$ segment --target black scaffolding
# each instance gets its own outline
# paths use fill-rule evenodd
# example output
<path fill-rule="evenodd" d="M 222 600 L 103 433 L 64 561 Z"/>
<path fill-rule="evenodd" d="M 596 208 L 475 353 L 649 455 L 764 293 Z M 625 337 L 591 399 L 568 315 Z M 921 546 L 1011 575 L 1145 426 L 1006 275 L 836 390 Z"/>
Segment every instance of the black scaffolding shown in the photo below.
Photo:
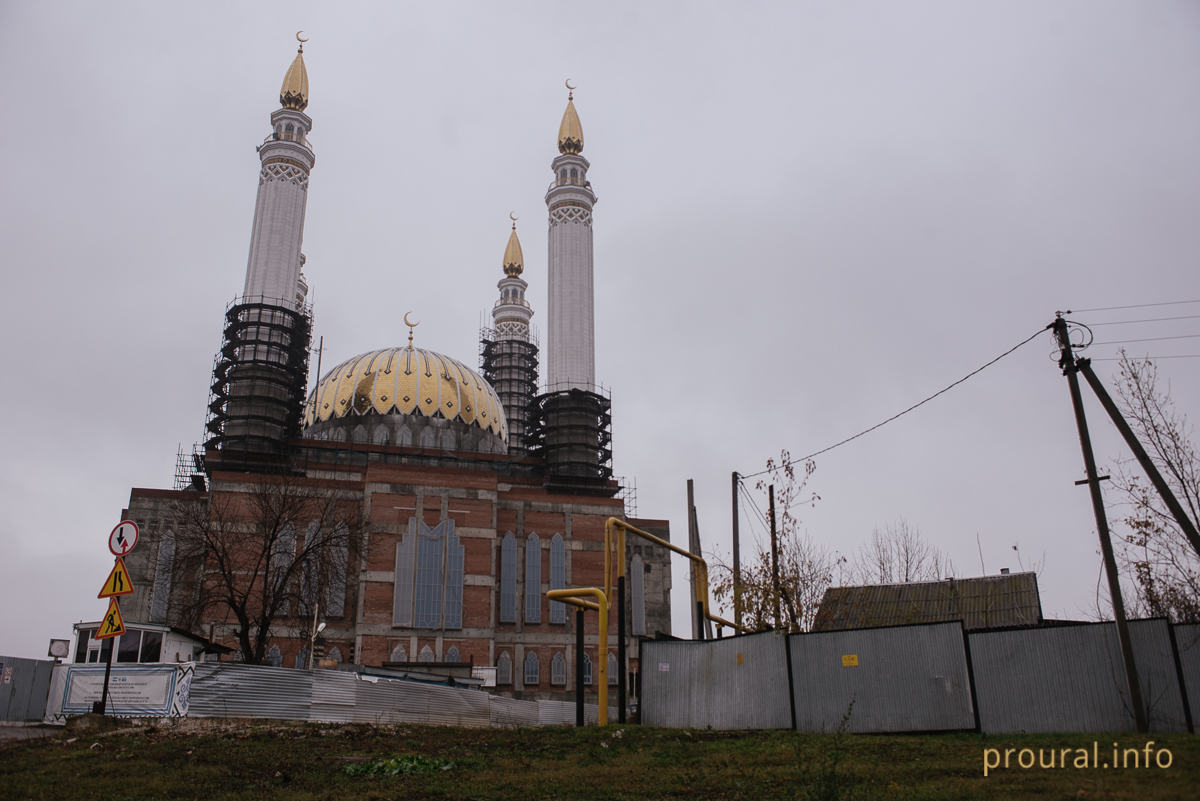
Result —
<path fill-rule="evenodd" d="M 482 375 L 494 389 L 503 406 L 508 428 L 508 453 L 519 457 L 541 450 L 541 431 L 537 423 L 538 344 L 535 339 L 497 338 L 494 330 L 485 328 L 481 332 L 480 362 Z"/>
<path fill-rule="evenodd" d="M 538 397 L 538 422 L 543 438 L 540 454 L 544 459 L 548 481 L 547 486 L 552 490 L 610 497 L 619 490 L 612 479 L 611 422 L 611 400 L 604 395 L 577 388 L 547 393 Z"/>
<path fill-rule="evenodd" d="M 204 447 L 220 451 L 220 469 L 240 472 L 278 469 L 280 458 L 287 456 L 289 440 L 300 435 L 308 374 L 308 360 L 312 324 L 311 307 L 292 308 L 276 298 L 236 298 L 226 309 L 223 342 L 215 361 L 206 428 L 209 436 Z"/>

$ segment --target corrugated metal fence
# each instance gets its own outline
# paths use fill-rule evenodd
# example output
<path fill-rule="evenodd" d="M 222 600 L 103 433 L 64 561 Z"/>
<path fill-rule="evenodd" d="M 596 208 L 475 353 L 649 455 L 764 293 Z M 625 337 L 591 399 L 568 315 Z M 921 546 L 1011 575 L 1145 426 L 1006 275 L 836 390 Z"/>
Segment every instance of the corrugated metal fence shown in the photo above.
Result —
<path fill-rule="evenodd" d="M 54 661 L 0 656 L 0 721 L 25 723 L 41 721 L 50 685 L 52 670 L 55 665 Z"/>
<path fill-rule="evenodd" d="M 1200 624 L 1185 624 L 1172 627 L 1179 658 L 1182 684 L 1190 710 L 1191 719 L 1194 727 L 1200 724 Z"/>
<path fill-rule="evenodd" d="M 970 633 L 968 637 L 975 680 L 981 730 L 988 733 L 1013 732 L 1126 731 L 1135 728 L 1114 622 L 992 632 Z M 1129 629 L 1151 732 L 1179 732 L 1188 730 L 1168 623 L 1164 620 L 1130 621 Z"/>
<path fill-rule="evenodd" d="M 792 718 L 790 709 L 785 638 L 771 632 L 731 638 L 706 641 L 645 641 L 641 646 L 642 691 L 640 705 L 642 721 L 647 725 L 700 728 L 710 727 L 719 730 L 791 728 Z"/>
<path fill-rule="evenodd" d="M 813 732 L 837 730 L 846 717 L 846 730 L 853 732 L 894 732 L 974 729 L 975 724 L 968 667 L 961 622 L 810 633 L 790 637 L 797 730 Z"/>

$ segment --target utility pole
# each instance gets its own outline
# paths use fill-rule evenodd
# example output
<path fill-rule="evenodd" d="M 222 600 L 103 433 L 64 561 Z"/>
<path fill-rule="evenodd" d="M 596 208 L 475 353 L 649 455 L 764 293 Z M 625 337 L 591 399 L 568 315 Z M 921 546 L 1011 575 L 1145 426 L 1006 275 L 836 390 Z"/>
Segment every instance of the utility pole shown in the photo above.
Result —
<path fill-rule="evenodd" d="M 775 625 L 776 630 L 780 629 L 781 619 L 781 608 L 780 603 L 781 591 L 779 578 L 778 557 L 778 548 L 776 524 L 776 513 L 774 485 L 770 484 L 768 489 L 769 493 L 769 514 L 771 541 L 771 554 Z"/>
<path fill-rule="evenodd" d="M 698 550 L 697 522 L 695 517 L 694 496 L 694 487 L 692 479 L 687 479 L 688 533 L 689 538 L 688 549 L 692 554 L 696 554 Z M 692 603 L 692 640 L 699 640 L 703 638 L 702 631 L 703 622 L 696 604 Z M 694 562 L 689 559 L 691 598 L 697 598 L 696 586 L 697 580 L 697 573 Z"/>
<path fill-rule="evenodd" d="M 739 533 L 739 475 L 735 470 L 732 474 L 732 548 L 733 570 L 733 597 L 735 622 L 738 631 L 741 631 L 742 621 L 741 590 L 740 542 Z"/>
<path fill-rule="evenodd" d="M 1066 321 L 1059 313 L 1051 326 L 1060 348 L 1061 356 L 1059 364 L 1068 380 L 1086 471 L 1086 482 L 1089 488 L 1111 596 L 1118 637 L 1125 669 L 1130 699 L 1138 732 L 1148 732 L 1148 725 L 1123 603 L 1122 595 L 1100 486 L 1077 375 L 1079 369 L 1073 355 Z"/>

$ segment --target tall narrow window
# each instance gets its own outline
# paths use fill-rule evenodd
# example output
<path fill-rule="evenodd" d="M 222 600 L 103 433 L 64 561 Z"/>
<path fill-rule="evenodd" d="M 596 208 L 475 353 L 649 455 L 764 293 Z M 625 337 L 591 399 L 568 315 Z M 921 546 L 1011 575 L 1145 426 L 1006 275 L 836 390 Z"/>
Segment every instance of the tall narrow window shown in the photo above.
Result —
<path fill-rule="evenodd" d="M 320 550 L 318 542 L 321 535 L 321 523 L 315 520 L 308 525 L 303 550 L 309 557 L 302 562 L 301 581 L 301 615 L 312 615 L 319 597 L 320 578 L 316 555 Z"/>
<path fill-rule="evenodd" d="M 583 654 L 584 664 L 584 684 L 589 686 L 593 684 L 593 664 L 589 654 L 585 653 Z"/>
<path fill-rule="evenodd" d="M 561 686 L 566 684 L 566 661 L 563 652 L 556 652 L 552 659 L 552 671 L 551 684 Z"/>
<path fill-rule="evenodd" d="M 619 676 L 618 665 L 616 655 L 610 652 L 607 658 L 607 681 L 609 685 L 617 685 Z"/>
<path fill-rule="evenodd" d="M 512 532 L 507 532 L 502 541 L 501 552 L 501 563 L 500 622 L 505 623 L 515 622 L 516 588 L 516 577 L 517 559 L 515 538 Z"/>
<path fill-rule="evenodd" d="M 343 617 L 345 609 L 346 584 L 349 556 L 349 530 L 345 523 L 339 523 L 335 528 L 332 542 L 328 543 L 322 555 L 327 574 L 325 597 L 325 605 L 328 617 Z"/>
<path fill-rule="evenodd" d="M 276 667 L 282 667 L 282 658 L 280 650 L 277 645 L 273 645 L 269 650 L 266 656 L 266 664 Z"/>
<path fill-rule="evenodd" d="M 539 623 L 541 619 L 541 582 L 542 576 L 540 539 L 536 533 L 532 533 L 526 540 L 525 600 L 525 622 Z"/>
<path fill-rule="evenodd" d="M 285 522 L 276 541 L 274 551 L 271 555 L 270 564 L 271 574 L 269 578 L 270 584 L 277 599 L 282 599 L 279 608 L 281 614 L 286 615 L 290 613 L 289 590 L 288 584 L 292 576 L 292 570 L 295 560 L 297 544 L 297 540 L 294 529 L 290 522 Z"/>
<path fill-rule="evenodd" d="M 630 569 L 631 615 L 631 628 L 633 636 L 642 636 L 646 635 L 644 575 L 644 564 L 640 555 L 635 554 L 632 558 Z"/>
<path fill-rule="evenodd" d="M 525 661 L 524 684 L 527 686 L 537 686 L 540 682 L 540 663 L 536 653 L 532 652 L 527 654 Z"/>
<path fill-rule="evenodd" d="M 565 589 L 565 545 L 561 534 L 555 534 L 551 541 L 550 552 L 550 590 Z M 558 601 L 549 601 L 550 623 L 566 623 L 566 605 Z"/>
<path fill-rule="evenodd" d="M 410 518 L 408 531 L 397 546 L 393 625 L 399 627 L 459 629 L 462 625 L 462 596 L 464 548 L 454 530 L 454 521 L 444 521 L 431 529 L 421 520 Z"/>
<path fill-rule="evenodd" d="M 505 685 L 512 684 L 512 660 L 509 652 L 505 651 L 500 654 L 497 663 L 497 684 Z"/>
<path fill-rule="evenodd" d="M 309 653 L 308 646 L 303 646 L 297 654 L 295 661 L 295 667 L 298 669 L 308 669 Z"/>
<path fill-rule="evenodd" d="M 435 656 L 432 649 L 429 645 L 425 645 L 420 650 L 418 658 L 418 662 L 435 662 Z"/>
<path fill-rule="evenodd" d="M 171 585 L 171 574 L 173 569 L 176 543 L 174 531 L 168 530 L 161 539 L 156 560 L 150 615 L 150 622 L 161 623 L 166 621 L 168 610 L 168 604 Z"/>

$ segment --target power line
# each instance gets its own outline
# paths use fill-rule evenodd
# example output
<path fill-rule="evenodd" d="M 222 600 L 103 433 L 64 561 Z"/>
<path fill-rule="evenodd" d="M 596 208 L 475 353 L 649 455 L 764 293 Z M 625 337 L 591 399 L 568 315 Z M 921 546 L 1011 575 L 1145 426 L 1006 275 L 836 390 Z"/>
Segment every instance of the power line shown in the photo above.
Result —
<path fill-rule="evenodd" d="M 1193 354 L 1189 355 L 1179 355 L 1157 356 L 1143 356 L 1133 357 L 1140 360 L 1145 359 L 1157 360 L 1166 359 L 1195 358 L 1200 358 L 1200 354 Z M 1122 361 L 1120 358 L 1095 358 L 1090 361 Z"/>
<path fill-rule="evenodd" d="M 1139 323 L 1165 321 L 1192 319 L 1200 319 L 1200 315 L 1193 315 L 1189 316 L 1185 316 L 1162 318 L 1151 318 L 1138 320 L 1114 321 L 1088 324 L 1092 327 L 1111 325 Z"/>
<path fill-rule="evenodd" d="M 969 379 L 1036 338 L 1050 328 L 1047 326 L 980 367 L 934 394 L 879 423 L 831 446 L 797 459 L 793 459 L 781 465 L 781 467 L 802 462 L 832 450 L 854 440 L 883 426 L 916 409 Z M 740 475 L 741 479 L 766 474 L 770 470 L 763 470 L 755 473 Z"/>
<path fill-rule="evenodd" d="M 1194 300 L 1142 304 L 1088 309 L 1073 310 L 1074 313 L 1078 313 L 1139 308 L 1198 303 L 1200 303 L 1200 299 Z"/>
<path fill-rule="evenodd" d="M 1200 334 L 1194 334 L 1192 335 L 1185 335 L 1165 337 L 1160 337 L 1136 339 L 1124 340 L 1096 343 L 1092 343 L 1092 346 L 1110 345 L 1143 342 L 1173 340 L 1188 338 L 1200 338 Z"/>

